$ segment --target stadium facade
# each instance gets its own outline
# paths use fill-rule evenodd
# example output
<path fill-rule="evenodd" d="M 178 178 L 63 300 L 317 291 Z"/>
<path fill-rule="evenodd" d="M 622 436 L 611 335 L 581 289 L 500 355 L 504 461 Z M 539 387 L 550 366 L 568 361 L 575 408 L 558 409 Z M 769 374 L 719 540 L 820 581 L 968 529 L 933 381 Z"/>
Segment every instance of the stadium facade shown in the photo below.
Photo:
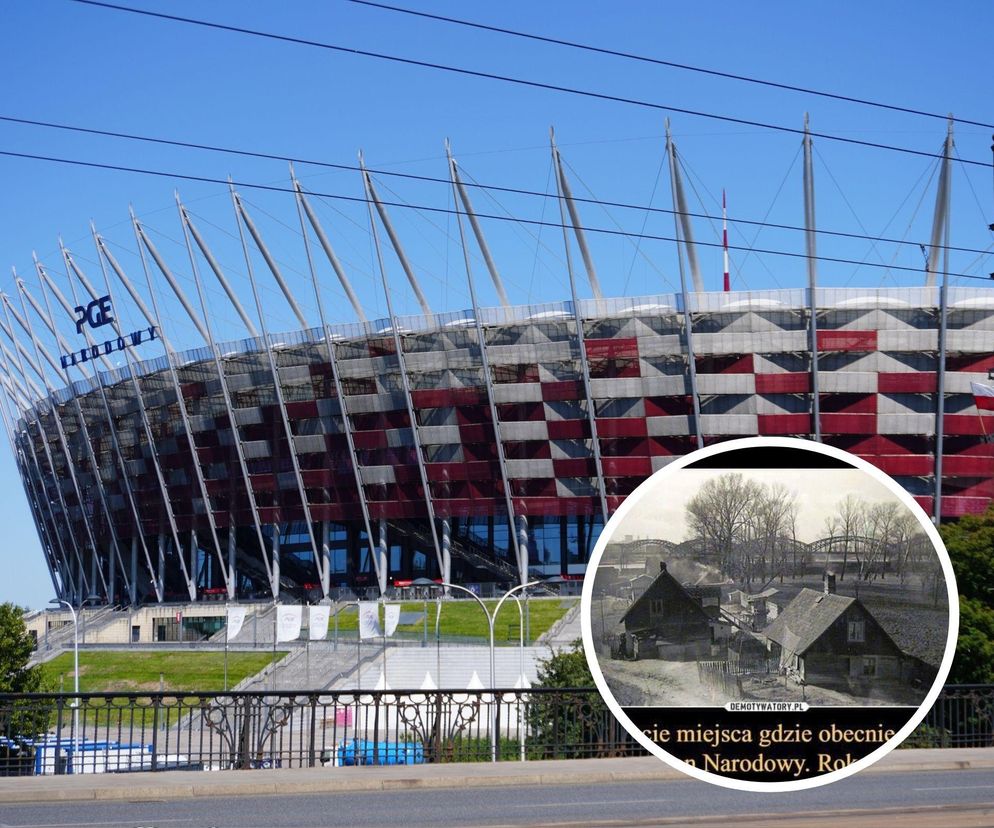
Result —
<path fill-rule="evenodd" d="M 93 594 L 110 603 L 260 598 L 321 600 L 341 586 L 379 590 L 421 578 L 467 583 L 517 583 L 548 576 L 580 577 L 606 519 L 647 475 L 699 446 L 740 436 L 785 435 L 814 439 L 854 452 L 895 478 L 937 519 L 984 511 L 994 494 L 994 453 L 970 388 L 994 370 L 994 290 L 929 284 L 920 288 L 818 288 L 719 293 L 696 290 L 641 298 L 601 298 L 591 269 L 592 300 L 572 300 L 535 306 L 473 309 L 365 321 L 342 325 L 307 326 L 247 212 L 233 191 L 236 211 L 300 319 L 300 330 L 277 334 L 255 328 L 188 215 L 180 208 L 195 275 L 197 258 L 214 272 L 253 336 L 236 342 L 215 342 L 207 313 L 197 312 L 136 220 L 139 247 L 156 277 L 168 283 L 205 340 L 201 349 L 176 350 L 103 240 L 94 234 L 101 257 L 127 293 L 97 290 L 67 250 L 65 270 L 87 289 L 89 305 L 74 309 L 42 265 L 37 266 L 42 299 L 20 279 L 19 303 L 4 295 L 4 411 L 16 458 L 56 590 L 71 601 Z M 143 332 L 120 331 L 111 309 L 128 295 L 149 322 Z M 75 346 L 60 334 L 50 294 L 77 320 Z M 137 361 L 140 337 L 160 339 L 165 356 Z M 392 228 L 367 174 L 367 192 L 393 242 Z M 106 354 L 120 349 L 128 360 L 123 368 L 107 367 Z M 335 258 L 315 218 L 306 213 L 332 264 Z M 574 209 L 560 168 L 560 205 Z M 62 351 L 55 355 L 42 342 L 41 332 Z M 568 225 L 583 239 L 574 213 Z"/>

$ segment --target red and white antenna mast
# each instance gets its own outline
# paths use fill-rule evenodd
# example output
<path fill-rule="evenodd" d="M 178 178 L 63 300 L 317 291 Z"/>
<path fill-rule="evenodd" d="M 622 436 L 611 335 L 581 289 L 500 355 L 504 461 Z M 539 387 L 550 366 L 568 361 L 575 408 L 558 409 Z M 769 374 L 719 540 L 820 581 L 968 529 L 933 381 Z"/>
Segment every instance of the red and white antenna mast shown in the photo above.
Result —
<path fill-rule="evenodd" d="M 728 249 L 727 220 L 726 197 L 724 188 L 722 194 L 723 224 L 723 255 L 724 273 L 723 288 L 725 292 L 730 292 L 730 287 L 729 260 Z"/>

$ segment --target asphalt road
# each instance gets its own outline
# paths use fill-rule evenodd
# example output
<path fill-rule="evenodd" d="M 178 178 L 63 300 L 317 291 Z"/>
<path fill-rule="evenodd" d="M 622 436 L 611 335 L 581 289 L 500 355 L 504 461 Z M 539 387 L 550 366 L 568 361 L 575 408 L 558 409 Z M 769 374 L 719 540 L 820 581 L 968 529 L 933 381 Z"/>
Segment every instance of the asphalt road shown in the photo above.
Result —
<path fill-rule="evenodd" d="M 567 785 L 397 791 L 377 791 L 256 797 L 247 796 L 158 801 L 9 804 L 0 805 L 0 828 L 226 828 L 332 826 L 514 826 L 683 825 L 781 828 L 896 826 L 907 828 L 994 827 L 994 770 L 950 770 L 934 772 L 867 774 L 811 790 L 782 794 L 744 793 L 689 780 L 599 784 L 595 786 Z"/>

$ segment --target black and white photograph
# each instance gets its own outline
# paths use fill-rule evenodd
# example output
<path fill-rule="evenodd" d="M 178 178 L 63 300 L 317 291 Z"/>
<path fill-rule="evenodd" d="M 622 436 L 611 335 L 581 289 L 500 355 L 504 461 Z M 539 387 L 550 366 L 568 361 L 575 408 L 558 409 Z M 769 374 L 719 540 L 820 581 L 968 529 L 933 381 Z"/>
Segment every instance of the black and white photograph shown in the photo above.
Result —
<path fill-rule="evenodd" d="M 876 478 L 857 468 L 685 468 L 651 478 L 639 500 L 610 533 L 594 574 L 590 618 L 596 661 L 609 688 L 621 706 L 721 706 L 738 701 L 803 702 L 813 706 L 917 706 L 923 702 L 938 673 L 946 644 L 949 616 L 948 595 L 939 556 L 918 515 Z"/>

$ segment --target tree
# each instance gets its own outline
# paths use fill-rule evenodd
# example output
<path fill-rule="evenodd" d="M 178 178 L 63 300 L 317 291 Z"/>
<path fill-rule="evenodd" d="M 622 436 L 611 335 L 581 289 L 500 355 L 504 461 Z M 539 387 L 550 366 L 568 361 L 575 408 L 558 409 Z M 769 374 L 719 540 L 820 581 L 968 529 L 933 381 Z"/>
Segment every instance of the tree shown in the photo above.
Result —
<path fill-rule="evenodd" d="M 940 533 L 945 543 L 955 574 L 960 597 L 960 623 L 956 654 L 949 680 L 953 683 L 988 683 L 994 681 L 994 585 L 994 506 L 981 515 L 963 516 L 958 521 L 940 526 Z"/>
<path fill-rule="evenodd" d="M 754 481 L 745 479 L 741 473 L 729 473 L 708 480 L 686 505 L 688 522 L 691 532 L 702 541 L 705 549 L 717 557 L 717 564 L 723 573 L 747 579 L 753 577 L 750 567 L 751 561 L 742 561 L 737 548 L 743 540 L 747 540 L 748 528 L 753 523 L 754 509 L 762 492 L 762 485 Z"/>
<path fill-rule="evenodd" d="M 534 755 L 540 758 L 577 758 L 595 755 L 607 755 L 618 740 L 619 726 L 594 689 L 594 682 L 585 657 L 581 641 L 576 640 L 569 650 L 554 651 L 550 657 L 540 661 L 536 687 L 562 690 L 561 693 L 533 694 L 528 716 L 530 730 L 529 741 Z M 581 689 L 585 692 L 568 692 Z"/>
<path fill-rule="evenodd" d="M 35 643 L 24 625 L 22 609 L 9 602 L 0 604 L 0 694 L 16 694 L 45 692 L 50 689 L 40 666 L 28 666 Z M 29 772 L 34 752 L 29 743 L 47 730 L 51 720 L 52 704 L 41 704 L 35 701 L 15 699 L 0 700 L 0 736 L 6 737 L 7 742 L 0 748 L 0 765 L 5 773 Z"/>

